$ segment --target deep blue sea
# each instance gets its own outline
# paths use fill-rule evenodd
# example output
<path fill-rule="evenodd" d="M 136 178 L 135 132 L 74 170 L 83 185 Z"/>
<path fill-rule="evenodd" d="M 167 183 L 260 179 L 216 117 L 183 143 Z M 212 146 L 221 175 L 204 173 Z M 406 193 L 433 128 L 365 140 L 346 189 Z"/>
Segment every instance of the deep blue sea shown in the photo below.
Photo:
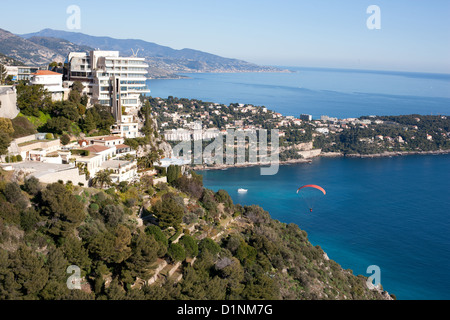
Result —
<path fill-rule="evenodd" d="M 171 96 L 182 98 L 193 98 L 205 101 L 223 103 L 244 103 L 265 106 L 272 110 L 287 115 L 298 116 L 303 113 L 310 114 L 315 118 L 325 115 L 342 118 L 370 115 L 431 114 L 450 114 L 450 74 L 436 74 L 372 71 L 307 68 L 289 68 L 296 72 L 290 73 L 209 73 L 185 74 L 190 79 L 164 80 L 147 80 L 152 96 L 164 98 Z"/>
<path fill-rule="evenodd" d="M 274 176 L 261 176 L 259 167 L 219 170 L 201 171 L 205 186 L 215 191 L 224 188 L 232 197 L 234 202 L 244 205 L 258 204 L 271 214 L 272 218 L 288 223 L 293 222 L 306 231 L 312 244 L 321 246 L 324 251 L 344 268 L 353 270 L 354 274 L 372 275 L 365 272 L 370 265 L 380 266 L 382 284 L 385 290 L 396 295 L 397 299 L 450 299 L 450 155 L 428 156 L 423 155 L 373 159 L 325 158 L 316 159 L 310 164 L 282 165 Z M 312 213 L 296 192 L 298 187 L 311 183 L 321 185 L 328 193 L 316 202 Z M 237 192 L 238 187 L 248 189 L 248 193 L 242 194 Z"/>
<path fill-rule="evenodd" d="M 323 158 L 315 159 L 312 163 L 280 166 L 279 172 L 273 176 L 261 176 L 259 167 L 202 172 L 205 186 L 214 190 L 227 189 L 235 202 L 243 205 L 258 204 L 270 213 L 272 217 L 286 223 L 294 222 L 308 233 L 311 242 L 322 247 L 329 257 L 356 274 L 367 275 L 367 266 L 376 265 L 380 267 L 382 287 L 400 299 L 450 299 L 450 155 L 425 155 L 373 159 Z M 175 96 L 228 104 L 234 102 L 262 105 L 286 115 L 312 114 L 315 118 L 326 115 L 342 118 L 365 115 L 440 114 L 450 115 L 450 75 L 412 73 L 302 68 L 294 68 L 294 73 L 187 74 L 191 79 L 173 80 L 148 80 L 152 96 L 160 97 Z M 312 214 L 296 193 L 298 186 L 311 183 L 321 185 L 328 193 L 317 202 Z M 247 194 L 237 194 L 237 188 L 248 188 Z"/>

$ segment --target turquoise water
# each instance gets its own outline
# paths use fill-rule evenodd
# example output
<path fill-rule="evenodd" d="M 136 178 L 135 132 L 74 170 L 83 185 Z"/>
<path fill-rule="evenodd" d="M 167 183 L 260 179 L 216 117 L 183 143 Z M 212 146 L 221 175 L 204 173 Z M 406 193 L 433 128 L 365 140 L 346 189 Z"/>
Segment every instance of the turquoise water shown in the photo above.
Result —
<path fill-rule="evenodd" d="M 308 233 L 310 241 L 315 245 L 320 245 L 330 258 L 338 262 L 343 268 L 352 270 L 356 274 L 371 275 L 366 273 L 368 265 L 378 265 L 381 271 L 381 283 L 386 290 L 396 295 L 398 299 L 450 299 L 450 194 L 450 155 L 433 156 L 412 156 L 372 159 L 352 159 L 348 158 L 316 159 L 310 164 L 281 165 L 278 174 L 271 176 L 261 176 L 258 167 L 222 170 L 202 171 L 205 186 L 215 191 L 223 189 L 229 192 L 235 202 L 243 205 L 258 204 L 270 213 L 273 218 L 287 223 L 294 222 Z M 318 201 L 312 213 L 296 193 L 297 187 L 310 183 L 318 184 L 326 189 L 327 195 Z M 248 188 L 246 195 L 238 193 L 237 188 Z"/>
<path fill-rule="evenodd" d="M 343 118 L 370 115 L 429 114 L 450 114 L 450 75 L 438 74 L 336 70 L 330 69 L 291 68 L 295 73 L 258 73 L 186 74 L 191 79 L 171 80 L 147 80 L 152 96 L 166 98 L 170 96 L 182 98 L 191 98 L 227 104 L 232 103 L 245 103 L 265 106 L 272 110 L 288 115 L 298 116 L 302 113 L 312 114 L 315 118 L 325 115 Z"/>
<path fill-rule="evenodd" d="M 294 222 L 307 232 L 312 243 L 321 246 L 333 260 L 357 274 L 366 274 L 367 266 L 376 265 L 381 268 L 381 282 L 386 290 L 396 295 L 398 299 L 450 299 L 450 155 L 435 156 L 414 156 L 372 159 L 316 159 L 310 164 L 300 164 L 280 167 L 278 174 L 271 176 L 261 176 L 258 167 L 203 172 L 205 186 L 214 190 L 226 189 L 237 203 L 260 205 L 276 219 L 286 223 Z M 312 114 L 315 118 L 325 115 L 343 118 L 367 115 L 430 114 L 450 114 L 450 75 L 414 73 L 297 68 L 293 68 L 296 73 L 187 74 L 191 79 L 175 80 L 149 80 L 148 84 L 154 97 L 174 96 L 228 104 L 234 102 L 261 105 L 286 115 Z M 311 183 L 322 185 L 328 193 L 310 214 L 305 202 L 299 200 L 295 191 L 301 185 Z M 237 188 L 249 189 L 248 194 L 237 194 Z"/>

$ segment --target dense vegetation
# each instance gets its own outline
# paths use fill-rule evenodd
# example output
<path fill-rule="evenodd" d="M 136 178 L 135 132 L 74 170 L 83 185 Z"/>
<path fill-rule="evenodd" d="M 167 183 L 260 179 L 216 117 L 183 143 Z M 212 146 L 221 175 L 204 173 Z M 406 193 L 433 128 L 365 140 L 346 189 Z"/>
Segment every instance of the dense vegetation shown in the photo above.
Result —
<path fill-rule="evenodd" d="M 172 181 L 170 185 L 164 184 L 153 186 L 151 177 L 146 177 L 136 184 L 119 183 L 105 191 L 59 183 L 44 185 L 32 176 L 19 184 L 4 172 L 0 182 L 0 299 L 320 299 L 381 299 L 380 292 L 368 290 L 365 285 L 366 277 L 354 276 L 350 270 L 344 270 L 336 263 L 327 259 L 321 249 L 310 244 L 306 233 L 293 224 L 286 224 L 273 220 L 261 207 L 236 205 L 225 191 L 214 192 L 203 188 L 201 176 L 194 173 L 182 176 L 177 169 L 171 169 Z M 71 264 L 81 268 L 82 290 L 68 290 L 66 283 L 69 274 L 65 271 Z M 142 280 L 149 280 L 164 261 L 169 265 L 162 269 L 153 284 L 147 284 Z M 137 215 L 141 208 L 145 223 L 140 225 Z M 172 276 L 168 270 L 174 266 L 177 270 Z"/>
<path fill-rule="evenodd" d="M 88 97 L 82 93 L 83 87 L 80 82 L 74 82 L 67 100 L 53 102 L 50 97 L 49 93 L 44 89 L 42 85 L 29 85 L 24 82 L 20 82 L 16 87 L 17 91 L 17 105 L 22 113 L 14 120 L 18 123 L 15 127 L 21 132 L 20 126 L 31 127 L 41 132 L 47 132 L 52 133 L 58 136 L 65 134 L 77 136 L 82 132 L 89 135 L 96 135 L 109 134 L 111 125 L 115 123 L 109 107 L 105 107 L 101 105 L 95 105 L 91 108 L 87 109 Z M 26 130 L 23 134 L 29 134 L 31 130 Z"/>
<path fill-rule="evenodd" d="M 387 116 L 372 118 L 370 120 L 382 120 L 383 124 L 371 125 L 364 127 L 357 125 L 350 125 L 349 128 L 339 133 L 316 136 L 314 140 L 314 146 L 321 149 L 325 152 L 341 152 L 345 154 L 368 154 L 381 153 L 387 151 L 425 151 L 446 150 L 450 149 L 450 119 L 445 116 L 401 115 L 403 116 Z"/>

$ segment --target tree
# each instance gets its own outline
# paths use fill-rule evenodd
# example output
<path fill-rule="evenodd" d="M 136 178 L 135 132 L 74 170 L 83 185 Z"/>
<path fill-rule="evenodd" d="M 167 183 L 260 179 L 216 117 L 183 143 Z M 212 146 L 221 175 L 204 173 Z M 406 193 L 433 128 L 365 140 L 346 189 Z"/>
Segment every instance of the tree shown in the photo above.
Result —
<path fill-rule="evenodd" d="M 186 256 L 192 258 L 198 255 L 198 246 L 196 240 L 192 237 L 188 235 L 184 235 L 180 238 L 179 243 L 184 247 L 186 254 Z"/>
<path fill-rule="evenodd" d="M 100 132 L 105 132 L 105 134 L 109 134 L 110 128 L 115 122 L 115 120 L 109 109 L 109 107 L 97 104 L 90 108 L 86 111 L 82 124 L 83 132 L 88 133 L 91 131 L 96 130 Z"/>
<path fill-rule="evenodd" d="M 220 246 L 213 241 L 213 240 L 209 238 L 205 238 L 201 240 L 198 246 L 199 251 L 203 254 L 204 254 L 207 252 L 211 253 L 213 255 L 218 254 L 220 250 Z"/>
<path fill-rule="evenodd" d="M 101 212 L 103 215 L 107 226 L 113 228 L 117 227 L 121 221 L 122 221 L 124 212 L 123 211 L 122 207 L 113 204 L 109 204 L 104 207 Z"/>
<path fill-rule="evenodd" d="M 110 170 L 104 169 L 106 170 L 102 170 L 96 173 L 95 177 L 92 180 L 92 184 L 96 186 L 100 185 L 100 189 L 101 187 L 103 190 L 104 185 L 109 186 L 112 184 L 111 174 L 112 174 L 111 170 Z"/>
<path fill-rule="evenodd" d="M 170 165 L 167 170 L 167 183 L 171 184 L 175 181 L 180 177 L 181 177 L 181 167 L 176 165 Z"/>
<path fill-rule="evenodd" d="M 8 133 L 0 132 L 0 155 L 4 155 L 7 154 L 11 141 L 11 138 Z"/>
<path fill-rule="evenodd" d="M 153 206 L 153 212 L 159 220 L 159 225 L 163 228 L 170 227 L 178 228 L 178 227 L 182 221 L 182 217 L 184 213 L 184 207 L 177 202 L 174 197 L 173 193 L 167 193 Z"/>
<path fill-rule="evenodd" d="M 91 266 L 92 261 L 89 256 L 87 249 L 83 245 L 82 241 L 72 235 L 69 236 L 62 239 L 63 244 L 61 245 L 61 249 L 63 253 L 69 264 L 71 264 L 79 266 L 82 272 L 87 272 Z"/>
<path fill-rule="evenodd" d="M 6 83 L 7 73 L 6 67 L 2 64 L 0 64 L 0 85 L 2 85 Z"/>
<path fill-rule="evenodd" d="M 41 191 L 42 187 L 39 181 L 40 180 L 33 176 L 28 177 L 30 178 L 25 179 L 24 186 L 23 186 L 25 191 L 29 194 L 34 196 L 36 195 Z"/>
<path fill-rule="evenodd" d="M 17 105 L 18 107 L 24 115 L 39 116 L 39 112 L 41 111 L 45 112 L 49 110 L 52 105 L 51 95 L 48 92 L 43 85 L 28 85 L 24 82 L 20 82 L 16 87 L 17 93 Z"/>
<path fill-rule="evenodd" d="M 13 135 L 14 131 L 13 125 L 11 120 L 7 118 L 0 118 L 0 132 L 6 133 L 7 134 L 11 136 Z"/>
<path fill-rule="evenodd" d="M 125 262 L 126 266 L 131 272 L 132 276 L 137 277 L 144 278 L 149 276 L 152 272 L 149 267 L 152 263 L 156 261 L 158 249 L 160 245 L 152 236 L 144 232 L 139 232 L 133 236 L 132 243 L 132 253 L 129 258 Z"/>
<path fill-rule="evenodd" d="M 22 192 L 19 185 L 15 182 L 7 182 L 5 186 L 3 192 L 4 195 L 6 199 L 9 203 L 14 205 L 18 208 L 22 210 L 23 210 L 27 207 L 28 203 L 28 202 L 22 193 Z"/>
<path fill-rule="evenodd" d="M 191 172 L 191 177 L 189 177 L 185 175 L 183 175 L 174 182 L 174 185 L 180 190 L 189 194 L 197 199 L 198 199 L 202 196 L 203 190 L 203 185 L 202 176 L 193 172 Z"/>
<path fill-rule="evenodd" d="M 167 238 L 158 226 L 154 225 L 150 225 L 145 228 L 145 233 L 149 235 L 152 235 L 156 241 L 160 243 L 164 246 L 167 247 L 168 245 L 168 240 Z"/>
<path fill-rule="evenodd" d="M 58 183 L 55 183 L 47 185 L 46 189 L 41 192 L 41 197 L 40 202 L 43 214 L 49 218 L 47 222 L 48 224 L 48 232 L 57 236 L 66 236 L 74 230 L 84 218 L 85 214 L 83 204 L 72 194 L 67 190 L 63 184 Z"/>
<path fill-rule="evenodd" d="M 70 141 L 70 136 L 67 134 L 63 134 L 60 139 L 60 140 L 63 145 L 67 145 Z"/>
<path fill-rule="evenodd" d="M 167 254 L 172 260 L 173 261 L 183 261 L 186 257 L 186 253 L 184 247 L 177 243 L 171 243 L 169 246 Z"/>
<path fill-rule="evenodd" d="M 43 289 L 48 279 L 48 272 L 46 268 L 44 268 L 44 261 L 32 250 L 25 245 L 21 245 L 18 250 L 11 255 L 12 264 L 11 266 L 14 273 L 17 284 L 20 285 L 23 296 L 29 298 L 36 298 L 38 293 Z"/>
<path fill-rule="evenodd" d="M 63 134 L 62 133 L 70 130 L 72 123 L 73 122 L 65 117 L 61 116 L 62 117 L 55 117 L 48 120 L 45 126 L 47 131 L 59 134 Z"/>
<path fill-rule="evenodd" d="M 11 120 L 7 118 L 0 118 L 0 155 L 3 155 L 7 153 L 7 150 L 12 140 L 12 139 L 14 132 L 14 128 Z"/>
<path fill-rule="evenodd" d="M 215 194 L 215 199 L 220 203 L 224 203 L 225 207 L 231 208 L 233 206 L 233 202 L 230 196 L 227 191 L 220 189 Z"/>
<path fill-rule="evenodd" d="M 96 129 L 96 124 L 95 119 L 93 113 L 88 111 L 89 112 L 86 112 L 82 126 L 85 133 L 88 133 Z"/>

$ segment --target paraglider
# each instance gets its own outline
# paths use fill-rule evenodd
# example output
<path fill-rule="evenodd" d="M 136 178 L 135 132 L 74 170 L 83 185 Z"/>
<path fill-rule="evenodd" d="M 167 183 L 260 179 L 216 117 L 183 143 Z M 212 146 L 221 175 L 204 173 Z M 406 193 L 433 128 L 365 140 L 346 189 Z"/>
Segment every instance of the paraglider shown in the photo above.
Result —
<path fill-rule="evenodd" d="M 304 199 L 307 204 L 309 208 L 309 211 L 312 212 L 315 203 L 319 197 L 322 197 L 322 194 L 326 196 L 326 190 L 321 187 L 317 185 L 309 184 L 301 187 L 297 189 L 297 193 L 298 195 L 300 191 L 301 198 Z"/>

